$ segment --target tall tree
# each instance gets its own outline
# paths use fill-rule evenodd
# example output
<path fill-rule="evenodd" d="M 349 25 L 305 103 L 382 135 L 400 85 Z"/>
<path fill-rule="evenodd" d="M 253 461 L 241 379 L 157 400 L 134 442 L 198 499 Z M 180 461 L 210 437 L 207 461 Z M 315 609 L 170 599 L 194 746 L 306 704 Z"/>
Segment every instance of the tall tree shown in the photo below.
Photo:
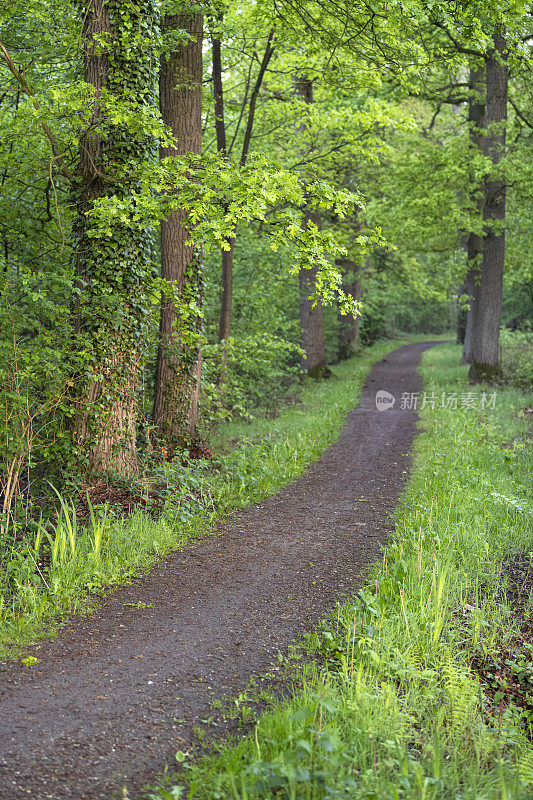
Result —
<path fill-rule="evenodd" d="M 469 301 L 464 328 L 462 364 L 470 364 L 472 357 L 474 323 L 478 299 L 480 280 L 480 262 L 483 251 L 483 238 L 476 231 L 471 231 L 468 236 L 466 249 L 467 253 L 467 272 L 463 288 L 464 294 L 468 295 Z M 485 76 L 483 68 L 470 69 L 469 84 L 471 94 L 469 98 L 468 114 L 469 135 L 472 147 L 483 152 L 485 143 L 483 132 L 485 124 L 485 113 L 484 90 Z M 483 196 L 476 198 L 477 212 L 481 216 L 483 212 Z"/>
<path fill-rule="evenodd" d="M 300 270 L 299 274 L 301 346 L 306 358 L 302 361 L 302 367 L 310 377 L 317 378 L 327 376 L 329 372 L 325 358 L 324 328 L 322 304 L 320 300 L 311 298 L 316 289 L 317 269 L 314 265 Z M 295 80 L 295 94 L 307 107 L 313 103 L 313 83 L 306 75 L 298 75 Z M 320 227 L 320 217 L 309 205 L 305 210 L 302 224 L 304 228 L 310 225 Z M 298 124 L 298 135 L 305 135 L 308 131 L 308 122 L 305 115 Z"/>
<path fill-rule="evenodd" d="M 339 325 L 338 336 L 338 348 L 337 355 L 340 361 L 355 355 L 359 347 L 360 313 L 350 312 L 346 314 L 339 313 L 338 318 Z M 365 262 L 365 266 L 361 267 L 354 261 L 344 257 L 338 262 L 344 277 L 343 287 L 346 293 L 350 295 L 358 305 L 361 300 L 363 273 L 368 267 L 368 258 Z"/>
<path fill-rule="evenodd" d="M 138 122 L 153 117 L 155 74 L 152 41 L 158 22 L 155 0 L 139 0 L 134 4 L 120 0 L 88 0 L 83 7 L 83 44 L 85 80 L 93 98 L 91 115 L 81 141 L 75 199 L 77 208 L 75 254 L 77 292 L 76 315 L 77 350 L 82 359 L 73 388 L 73 434 L 88 473 L 100 475 L 110 470 L 131 474 L 137 467 L 136 442 L 139 388 L 146 315 L 146 283 L 151 271 L 152 243 L 150 234 L 119 215 L 110 219 L 106 231 L 96 230 L 91 218 L 95 206 L 106 198 L 128 200 L 134 187 L 132 176 L 136 168 L 153 158 L 153 138 Z"/>
<path fill-rule="evenodd" d="M 507 47 L 502 29 L 494 32 L 494 47 L 489 50 L 486 56 L 486 151 L 491 160 L 493 167 L 485 182 L 485 195 L 483 216 L 484 224 L 484 240 L 479 289 L 474 318 L 472 356 L 469 375 L 472 381 L 492 380 L 498 370 L 503 274 L 505 255 L 505 232 L 506 180 L 500 165 L 505 150 L 508 91 Z"/>
<path fill-rule="evenodd" d="M 188 243 L 190 236 L 185 222 L 187 211 L 173 211 L 161 225 L 161 277 L 172 283 L 174 291 L 170 297 L 162 291 L 153 419 L 157 438 L 171 444 L 184 444 L 196 436 L 201 362 L 200 338 L 201 328 L 202 263 L 201 248 Z M 161 148 L 161 158 L 188 153 L 201 154 L 202 138 L 202 64 L 203 16 L 198 4 L 179 14 L 169 14 L 163 19 L 162 33 L 186 32 L 187 40 L 161 59 L 159 86 L 160 109 L 164 123 L 171 128 L 174 140 L 172 144 Z"/>
<path fill-rule="evenodd" d="M 222 52 L 221 36 L 218 29 L 223 19 L 221 13 L 214 23 L 212 37 L 212 71 L 214 106 L 214 114 L 217 148 L 224 158 L 229 158 L 231 149 L 227 141 L 223 79 Z M 273 41 L 274 33 L 273 28 L 268 35 L 264 51 L 252 89 L 250 85 L 251 78 L 251 67 L 249 72 L 240 114 L 239 124 L 247 105 L 246 124 L 239 162 L 242 167 L 246 165 L 252 136 L 258 97 L 267 70 L 274 51 Z M 218 332 L 218 341 L 222 342 L 230 336 L 233 298 L 233 269 L 235 236 L 226 240 L 221 251 L 222 271 L 222 286 L 221 303 Z M 259 58 L 254 48 L 251 64 Z M 237 139 L 235 133 L 232 144 Z"/>

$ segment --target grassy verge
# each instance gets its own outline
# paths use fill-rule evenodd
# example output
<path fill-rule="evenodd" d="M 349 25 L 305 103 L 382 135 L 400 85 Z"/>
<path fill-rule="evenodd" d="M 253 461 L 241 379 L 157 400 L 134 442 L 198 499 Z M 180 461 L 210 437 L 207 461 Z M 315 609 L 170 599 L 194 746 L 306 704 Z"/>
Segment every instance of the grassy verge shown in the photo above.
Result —
<path fill-rule="evenodd" d="M 170 499 L 158 520 L 139 512 L 126 519 L 115 519 L 111 508 L 107 514 L 95 515 L 89 525 L 79 523 L 72 507 L 64 503 L 57 525 L 39 528 L 34 541 L 12 549 L 4 561 L 5 569 L 0 578 L 0 657 L 17 655 L 21 648 L 40 636 L 52 633 L 65 614 L 87 609 L 94 601 L 95 594 L 147 568 L 171 550 L 184 545 L 192 538 L 209 532 L 221 516 L 269 495 L 302 473 L 339 434 L 346 414 L 356 403 L 367 373 L 374 362 L 408 340 L 396 340 L 376 344 L 361 355 L 334 368 L 332 379 L 322 383 L 308 383 L 301 393 L 299 404 L 285 407 L 276 420 L 257 419 L 245 424 L 225 424 L 218 435 L 214 450 L 220 454 L 213 462 L 199 461 L 185 467 L 178 463 L 161 464 L 159 477 Z"/>
<path fill-rule="evenodd" d="M 458 392 L 459 409 L 426 406 L 420 413 L 425 431 L 417 438 L 415 468 L 397 515 L 395 531 L 382 560 L 354 601 L 339 608 L 309 640 L 309 655 L 291 700 L 278 704 L 258 719 L 252 735 L 188 765 L 182 779 L 194 800 L 273 798 L 277 800 L 356 798 L 367 800 L 406 798 L 474 798 L 516 800 L 533 796 L 532 702 L 532 653 L 519 629 L 531 631 L 532 597 L 527 598 L 518 617 L 506 597 L 506 559 L 517 553 L 533 555 L 529 492 L 532 451 L 527 449 L 526 399 L 518 390 L 498 390 L 494 409 L 479 410 L 480 392 L 475 389 L 474 408 L 461 408 L 462 394 L 474 391 L 466 382 L 466 369 L 457 367 L 461 351 L 454 345 L 433 349 L 424 356 L 423 375 L 427 392 L 436 394 Z M 503 654 L 511 664 L 508 669 L 522 686 L 521 702 L 512 702 L 505 690 L 493 692 L 490 668 Z M 180 787 L 151 794 L 158 799 L 182 796 Z"/>

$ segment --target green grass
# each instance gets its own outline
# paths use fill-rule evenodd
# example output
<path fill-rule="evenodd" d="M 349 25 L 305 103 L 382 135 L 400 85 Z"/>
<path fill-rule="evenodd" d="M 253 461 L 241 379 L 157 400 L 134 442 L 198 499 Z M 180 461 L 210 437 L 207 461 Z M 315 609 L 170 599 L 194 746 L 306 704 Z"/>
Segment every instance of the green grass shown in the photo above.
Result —
<path fill-rule="evenodd" d="M 40 637 L 54 632 L 65 615 L 92 607 L 99 592 L 145 569 L 172 550 L 184 545 L 193 538 L 210 532 L 221 516 L 269 495 L 302 473 L 339 434 L 346 414 L 356 403 L 367 373 L 374 362 L 403 343 L 425 337 L 411 337 L 405 340 L 381 342 L 364 351 L 362 355 L 335 367 L 332 378 L 322 383 L 309 382 L 300 393 L 300 404 L 284 407 L 276 420 L 257 419 L 247 423 L 228 423 L 222 427 L 215 444 L 215 453 L 220 453 L 213 464 L 202 462 L 186 467 L 172 463 L 161 465 L 158 479 L 172 487 L 171 500 L 158 520 L 139 512 L 126 519 L 116 519 L 111 508 L 107 516 L 96 515 L 90 525 L 81 526 L 70 504 L 64 503 L 58 523 L 38 530 L 35 540 L 13 548 L 5 562 L 6 567 L 0 580 L 0 657 L 15 657 L 24 646 Z"/>
<path fill-rule="evenodd" d="M 395 530 L 382 559 L 354 601 L 342 606 L 308 640 L 308 654 L 291 700 L 276 704 L 258 719 L 253 734 L 195 762 L 186 758 L 181 780 L 194 800 L 267 800 L 318 800 L 348 798 L 371 800 L 458 798 L 516 800 L 533 797 L 533 748 L 527 734 L 528 719 L 523 711 L 487 694 L 471 666 L 472 655 L 487 662 L 509 642 L 519 624 L 506 600 L 504 563 L 509 554 L 533 551 L 529 486 L 532 465 L 525 418 L 521 411 L 529 402 L 517 389 L 498 390 L 495 410 L 426 408 L 421 411 L 423 432 L 417 437 L 414 471 L 396 516 Z M 460 349 L 452 344 L 429 350 L 423 361 L 424 388 L 438 397 L 456 390 L 461 405 L 462 393 L 483 391 L 468 386 L 465 368 L 458 367 Z M 181 788 L 157 790 L 151 797 L 179 797 Z"/>

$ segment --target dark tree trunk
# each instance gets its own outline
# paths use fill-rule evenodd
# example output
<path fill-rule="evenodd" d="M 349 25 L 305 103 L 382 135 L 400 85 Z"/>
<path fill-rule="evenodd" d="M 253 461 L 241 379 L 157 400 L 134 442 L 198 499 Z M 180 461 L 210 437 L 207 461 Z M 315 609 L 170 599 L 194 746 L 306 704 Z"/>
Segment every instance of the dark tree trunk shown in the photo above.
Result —
<path fill-rule="evenodd" d="M 221 40 L 216 36 L 212 41 L 212 69 L 215 119 L 215 129 L 217 141 L 217 150 L 227 158 L 227 147 L 222 72 Z M 233 253 L 235 240 L 232 238 L 227 241 L 227 248 L 221 251 L 222 268 L 221 279 L 222 289 L 218 336 L 219 344 L 230 336 L 231 328 L 233 285 Z M 224 357 L 219 382 L 224 382 L 226 373 L 225 359 Z"/>
<path fill-rule="evenodd" d="M 481 268 L 479 291 L 474 318 L 472 359 L 469 377 L 474 382 L 493 379 L 498 371 L 503 275 L 505 252 L 505 234 L 504 230 L 506 191 L 505 177 L 498 168 L 505 149 L 505 127 L 507 116 L 508 78 L 506 43 L 500 32 L 494 34 L 494 48 L 486 56 L 486 123 L 487 131 L 486 142 L 487 154 L 491 159 L 493 168 L 485 183 L 485 201 L 483 213 L 485 235 Z"/>
<path fill-rule="evenodd" d="M 360 314 L 339 314 L 338 317 L 339 324 L 338 341 L 338 359 L 343 360 L 347 359 L 356 354 L 359 348 L 359 338 Z M 356 302 L 359 302 L 361 298 L 362 280 L 362 271 L 358 265 L 352 262 L 342 259 L 340 265 L 343 275 L 350 275 L 351 279 L 348 280 L 343 287 L 347 293 L 351 295 Z"/>
<path fill-rule="evenodd" d="M 317 267 L 301 268 L 299 276 L 300 312 L 300 323 L 301 345 L 306 357 L 302 361 L 302 368 L 311 378 L 329 377 L 330 371 L 326 364 L 323 323 L 322 302 L 309 299 L 316 289 Z M 309 106 L 313 101 L 313 91 L 312 82 L 305 76 L 299 75 L 295 80 L 295 95 Z M 317 214 L 307 209 L 302 224 L 304 229 L 310 221 L 319 226 L 320 220 Z M 307 123 L 304 117 L 298 127 L 298 133 L 304 133 L 307 129 Z"/>
<path fill-rule="evenodd" d="M 470 364 L 472 357 L 473 333 L 479 290 L 481 261 L 483 250 L 483 238 L 472 231 L 467 238 L 467 273 L 462 291 L 470 297 L 468 308 L 464 316 L 464 335 L 461 341 L 463 345 L 461 364 Z M 469 101 L 468 117 L 470 142 L 473 146 L 485 153 L 485 139 L 484 135 L 485 121 L 485 108 L 484 95 L 485 69 L 470 70 L 469 84 L 472 94 Z M 484 201 L 481 196 L 476 202 L 478 214 L 481 218 L 483 211 Z"/>
<path fill-rule="evenodd" d="M 138 45 L 129 34 L 131 27 L 147 32 L 157 25 L 155 1 L 142 0 L 124 16 L 119 5 L 101 0 L 89 0 L 84 7 L 82 35 L 85 79 L 94 89 L 93 117 L 87 133 L 80 138 L 80 162 L 73 194 L 78 213 L 74 226 L 76 286 L 75 327 L 80 341 L 79 350 L 82 361 L 73 389 L 72 436 L 85 472 L 97 476 L 109 472 L 133 473 L 137 468 L 136 439 L 141 362 L 140 343 L 144 335 L 147 303 L 145 283 L 151 267 L 152 241 L 149 232 L 113 220 L 109 234 L 93 237 L 92 223 L 87 214 L 99 198 L 112 196 L 128 201 L 128 189 L 113 181 L 114 163 L 123 168 L 144 163 L 152 157 L 154 147 L 150 138 L 106 119 L 101 102 L 112 102 L 112 97 L 135 97 L 140 111 L 152 104 L 155 74 L 152 64 L 152 55 L 142 42 Z M 109 41 L 112 60 L 98 41 L 102 36 Z"/>
<path fill-rule="evenodd" d="M 222 284 L 221 305 L 219 322 L 218 340 L 220 344 L 231 335 L 233 288 L 233 262 L 235 238 L 227 240 L 227 249 L 221 250 L 222 270 Z M 212 38 L 212 68 L 215 115 L 215 126 L 218 151 L 228 157 L 224 109 L 222 70 L 221 42 L 219 38 Z M 240 160 L 240 165 L 245 166 L 247 160 L 253 129 L 257 101 L 265 73 L 274 51 L 272 44 L 274 32 L 272 29 L 269 34 L 257 77 L 249 101 L 247 119 Z M 225 366 L 223 366 L 219 382 L 225 382 Z"/>
<path fill-rule="evenodd" d="M 200 354 L 202 282 L 202 255 L 199 249 L 187 243 L 189 235 L 185 222 L 185 212 L 175 211 L 161 225 L 161 276 L 174 284 L 178 299 L 162 295 L 153 418 L 157 439 L 171 445 L 185 444 L 196 436 L 200 379 Z M 161 61 L 159 84 L 160 108 L 163 120 L 173 131 L 174 146 L 161 148 L 161 157 L 192 153 L 201 154 L 202 63 L 203 15 L 191 9 L 188 13 L 167 15 L 163 23 L 163 31 L 184 30 L 193 38 Z M 191 318 L 190 308 L 196 309 Z"/>

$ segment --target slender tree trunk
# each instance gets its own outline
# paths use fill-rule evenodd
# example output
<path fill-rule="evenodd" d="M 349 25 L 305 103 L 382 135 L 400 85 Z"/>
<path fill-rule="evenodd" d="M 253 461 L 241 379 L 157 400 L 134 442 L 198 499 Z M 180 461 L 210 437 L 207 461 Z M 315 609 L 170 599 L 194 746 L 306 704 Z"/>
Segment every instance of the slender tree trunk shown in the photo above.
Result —
<path fill-rule="evenodd" d="M 219 322 L 218 340 L 220 344 L 231 335 L 231 328 L 233 292 L 233 265 L 235 237 L 231 237 L 227 242 L 227 249 L 221 250 L 222 262 L 222 284 L 221 305 Z M 218 151 L 228 158 L 228 154 L 225 120 L 222 69 L 221 40 L 217 37 L 212 39 L 212 68 L 215 114 L 215 126 Z M 265 74 L 274 51 L 272 43 L 275 30 L 271 30 L 269 34 L 257 77 L 250 96 L 246 125 L 240 159 L 240 165 L 245 166 L 249 151 L 255 117 L 257 101 Z M 221 372 L 221 383 L 225 381 L 225 366 Z"/>
<path fill-rule="evenodd" d="M 94 89 L 93 117 L 87 133 L 80 139 L 80 158 L 77 183 L 72 192 L 78 213 L 74 226 L 76 286 L 75 326 L 81 363 L 73 389 L 72 433 L 84 470 L 92 476 L 110 472 L 133 473 L 137 467 L 136 442 L 139 386 L 142 363 L 141 348 L 145 327 L 147 301 L 145 284 L 152 262 L 152 241 L 150 233 L 119 221 L 111 221 L 109 234 L 94 236 L 94 225 L 87 216 L 98 199 L 109 196 L 128 201 L 128 190 L 122 180 L 116 185 L 113 179 L 113 163 L 125 169 L 147 162 L 153 155 L 153 143 L 148 137 L 107 119 L 102 104 L 134 97 L 140 111 L 152 105 L 155 74 L 152 64 L 152 54 L 141 39 L 135 40 L 129 35 L 132 28 L 146 35 L 158 24 L 155 0 L 139 0 L 134 9 L 106 0 L 88 0 L 84 7 L 82 35 L 85 79 Z M 102 38 L 110 43 L 108 47 L 101 47 Z"/>
<path fill-rule="evenodd" d="M 494 36 L 494 48 L 488 54 L 486 60 L 486 118 L 487 134 L 486 139 L 487 153 L 492 160 L 493 168 L 485 183 L 485 202 L 483 214 L 485 235 L 481 268 L 479 292 L 474 320 L 472 357 L 469 377 L 474 382 L 493 379 L 498 371 L 503 275 L 505 252 L 505 214 L 506 188 L 505 177 L 499 167 L 505 148 L 505 128 L 507 117 L 508 79 L 506 43 L 501 33 L 497 31 Z"/>
<path fill-rule="evenodd" d="M 466 312 L 464 334 L 462 341 L 463 350 L 461 364 L 470 364 L 472 358 L 473 336 L 474 324 L 478 299 L 480 279 L 480 271 L 483 249 L 483 238 L 476 233 L 470 232 L 467 241 L 467 272 L 462 292 L 470 297 L 468 308 Z M 485 139 L 484 135 L 485 123 L 485 101 L 484 97 L 485 69 L 470 70 L 469 84 L 472 94 L 469 101 L 468 117 L 470 142 L 473 146 L 485 153 Z M 483 212 L 484 201 L 481 197 L 476 200 L 477 209 L 480 219 Z"/>
<path fill-rule="evenodd" d="M 317 378 L 326 377 L 331 374 L 326 364 L 323 322 L 322 302 L 309 299 L 310 295 L 315 291 L 316 285 L 317 267 L 301 269 L 299 275 L 301 347 L 306 357 L 302 361 L 302 368 L 310 377 Z M 306 76 L 298 75 L 295 80 L 295 95 L 309 106 L 313 101 L 313 91 L 312 82 Z M 304 229 L 310 221 L 319 226 L 320 222 L 319 216 L 314 212 L 307 210 L 302 223 Z M 305 133 L 308 124 L 303 118 L 298 127 L 299 134 Z"/>
<path fill-rule="evenodd" d="M 348 359 L 357 352 L 359 345 L 360 314 L 345 314 L 343 315 L 339 313 L 338 319 L 339 323 L 338 346 L 338 359 L 343 360 Z M 345 289 L 353 298 L 357 302 L 361 300 L 362 280 L 362 270 L 355 263 L 342 259 L 340 264 L 343 274 L 352 274 L 351 280 L 346 283 Z"/>
<path fill-rule="evenodd" d="M 212 69 L 215 121 L 215 129 L 217 141 L 217 149 L 226 158 L 228 154 L 227 148 L 222 71 L 221 39 L 217 37 L 212 37 Z M 222 268 L 221 280 L 222 284 L 221 304 L 219 321 L 218 340 L 220 344 L 231 335 L 231 324 L 233 288 L 233 254 L 235 238 L 227 240 L 227 249 L 221 250 Z M 225 382 L 226 367 L 224 362 L 221 372 L 220 381 Z"/>
<path fill-rule="evenodd" d="M 161 276 L 174 284 L 176 294 L 173 298 L 162 295 L 153 418 L 157 439 L 171 445 L 185 444 L 196 436 L 200 379 L 200 357 L 202 274 L 202 255 L 200 250 L 187 243 L 189 235 L 185 222 L 185 212 L 175 211 L 161 225 Z M 201 154 L 202 69 L 203 15 L 191 8 L 187 13 L 167 15 L 163 23 L 163 31 L 185 30 L 192 38 L 161 61 L 159 84 L 160 109 L 164 122 L 173 130 L 174 146 L 161 148 L 161 157 L 192 153 Z"/>
<path fill-rule="evenodd" d="M 457 310 L 457 344 L 464 344 L 466 332 L 467 314 L 467 310 L 459 306 Z M 466 285 L 466 280 L 461 286 L 459 290 L 459 295 L 461 296 L 467 294 Z"/>
<path fill-rule="evenodd" d="M 233 260 L 235 239 L 233 238 L 228 241 L 229 250 L 221 250 L 222 258 L 222 289 L 218 336 L 219 344 L 231 336 L 232 307 L 233 293 Z"/>

